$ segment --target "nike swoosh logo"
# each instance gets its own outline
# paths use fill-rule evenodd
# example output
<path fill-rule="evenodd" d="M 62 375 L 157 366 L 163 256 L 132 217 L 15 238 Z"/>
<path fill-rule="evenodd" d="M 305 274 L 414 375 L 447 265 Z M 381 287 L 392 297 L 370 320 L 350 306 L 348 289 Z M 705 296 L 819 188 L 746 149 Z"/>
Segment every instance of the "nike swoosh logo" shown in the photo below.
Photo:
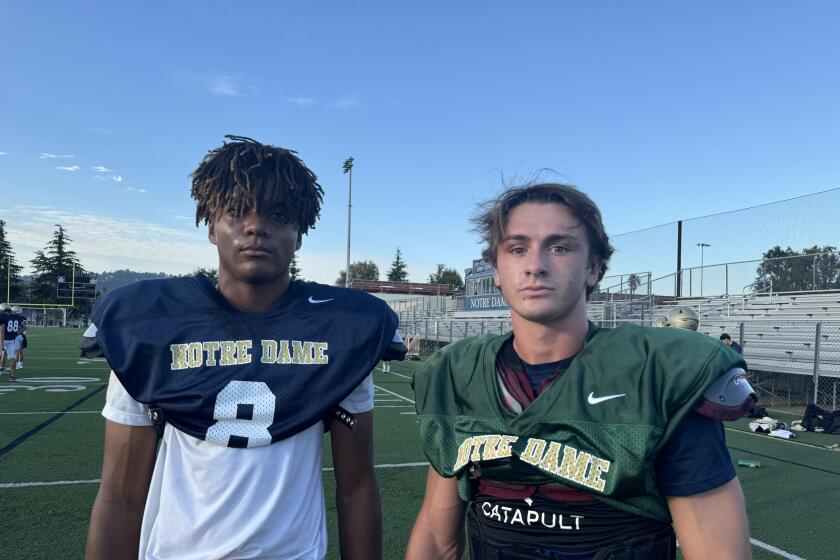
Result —
<path fill-rule="evenodd" d="M 601 397 L 595 397 L 593 392 L 590 392 L 589 397 L 588 395 L 587 401 L 590 405 L 594 405 L 608 400 L 623 397 L 627 394 L 606 395 Z"/>
<path fill-rule="evenodd" d="M 308 299 L 309 303 L 314 304 L 324 303 L 327 302 L 335 300 L 333 299 L 335 298 L 325 299 L 321 300 L 313 298 L 311 295 Z"/>

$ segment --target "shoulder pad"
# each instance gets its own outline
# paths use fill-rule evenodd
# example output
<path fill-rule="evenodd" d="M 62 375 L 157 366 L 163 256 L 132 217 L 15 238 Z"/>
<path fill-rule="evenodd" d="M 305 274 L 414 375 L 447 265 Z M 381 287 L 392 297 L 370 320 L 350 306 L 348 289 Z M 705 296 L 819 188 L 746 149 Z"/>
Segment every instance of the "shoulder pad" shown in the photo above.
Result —
<path fill-rule="evenodd" d="M 395 331 L 393 340 L 385 350 L 380 359 L 388 361 L 391 360 L 403 360 L 408 350 L 399 332 Z"/>
<path fill-rule="evenodd" d="M 85 358 L 100 358 L 104 357 L 103 352 L 99 346 L 95 336 L 91 337 L 86 336 L 80 341 L 79 346 L 81 352 L 80 357 Z"/>
<path fill-rule="evenodd" d="M 696 409 L 698 413 L 720 421 L 731 421 L 741 418 L 753 409 L 757 401 L 757 396 L 746 378 L 746 372 L 740 368 L 732 368 L 714 382 L 706 391 Z"/>
<path fill-rule="evenodd" d="M 96 336 L 97 332 L 97 328 L 94 323 L 91 323 L 83 335 L 83 339 L 79 342 L 79 347 L 81 351 L 80 357 L 85 358 L 99 358 L 104 357 L 101 349 L 98 344 Z"/>

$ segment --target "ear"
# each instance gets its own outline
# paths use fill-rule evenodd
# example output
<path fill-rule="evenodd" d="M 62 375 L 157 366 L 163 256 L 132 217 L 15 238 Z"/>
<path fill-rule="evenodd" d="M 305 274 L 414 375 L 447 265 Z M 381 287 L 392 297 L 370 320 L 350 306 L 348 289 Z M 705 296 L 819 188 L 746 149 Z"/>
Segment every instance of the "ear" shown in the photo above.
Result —
<path fill-rule="evenodd" d="M 501 284 L 498 271 L 494 268 L 494 284 L 496 288 L 501 290 Z"/>
<path fill-rule="evenodd" d="M 589 289 L 593 288 L 599 281 L 601 274 L 601 267 L 600 263 L 593 259 L 588 268 L 586 279 L 586 284 Z"/>
<path fill-rule="evenodd" d="M 215 220 L 211 218 L 208 222 L 208 238 L 211 243 L 215 245 L 217 244 L 215 229 Z"/>

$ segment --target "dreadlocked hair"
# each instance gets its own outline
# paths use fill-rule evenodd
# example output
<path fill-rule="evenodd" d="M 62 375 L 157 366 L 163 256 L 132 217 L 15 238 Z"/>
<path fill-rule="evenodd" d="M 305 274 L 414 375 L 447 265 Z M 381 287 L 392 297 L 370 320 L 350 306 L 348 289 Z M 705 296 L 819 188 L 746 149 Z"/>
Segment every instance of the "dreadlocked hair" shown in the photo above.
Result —
<path fill-rule="evenodd" d="M 196 201 L 196 227 L 203 220 L 205 224 L 221 212 L 231 212 L 238 216 L 245 214 L 258 207 L 281 205 L 286 211 L 286 219 L 297 226 L 300 234 L 305 234 L 313 227 L 319 216 L 323 193 L 316 176 L 301 160 L 295 151 L 262 143 L 243 136 L 225 135 L 227 141 L 220 147 L 210 151 L 191 175 L 192 182 L 191 195 Z"/>

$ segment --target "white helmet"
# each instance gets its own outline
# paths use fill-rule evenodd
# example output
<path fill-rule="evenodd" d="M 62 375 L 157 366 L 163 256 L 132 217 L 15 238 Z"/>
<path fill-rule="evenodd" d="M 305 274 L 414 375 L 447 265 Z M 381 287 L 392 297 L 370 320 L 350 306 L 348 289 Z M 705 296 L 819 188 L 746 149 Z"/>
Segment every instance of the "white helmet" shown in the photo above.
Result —
<path fill-rule="evenodd" d="M 696 331 L 699 325 L 699 316 L 690 306 L 676 306 L 670 310 L 664 319 L 664 326 L 686 329 Z"/>
<path fill-rule="evenodd" d="M 11 306 L 7 303 L 4 303 L 0 304 L 0 312 L 9 313 L 13 310 L 12 309 Z"/>
<path fill-rule="evenodd" d="M 21 314 L 22 312 L 22 308 L 19 306 L 12 306 L 11 309 L 12 313 L 17 314 Z"/>

